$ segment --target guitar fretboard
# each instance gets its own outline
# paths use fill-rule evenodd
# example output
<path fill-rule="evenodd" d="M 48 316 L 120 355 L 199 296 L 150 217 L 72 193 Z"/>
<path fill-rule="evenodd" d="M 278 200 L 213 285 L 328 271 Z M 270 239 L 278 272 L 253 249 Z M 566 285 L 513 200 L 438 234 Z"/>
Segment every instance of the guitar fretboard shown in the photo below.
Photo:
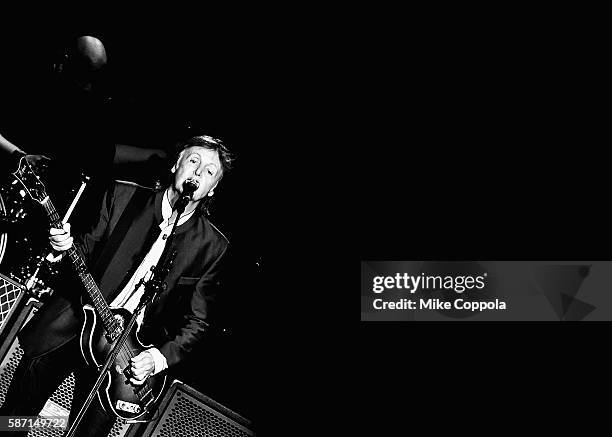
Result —
<path fill-rule="evenodd" d="M 96 311 L 101 318 L 106 331 L 109 333 L 114 333 L 120 328 L 112 313 L 101 292 L 90 274 L 85 262 L 84 257 L 78 248 L 73 244 L 67 251 L 68 255 L 77 274 L 90 297 L 93 305 Z M 63 225 L 59 215 L 49 197 L 42 204 L 46 212 L 52 226 L 55 228 L 61 229 Z"/>

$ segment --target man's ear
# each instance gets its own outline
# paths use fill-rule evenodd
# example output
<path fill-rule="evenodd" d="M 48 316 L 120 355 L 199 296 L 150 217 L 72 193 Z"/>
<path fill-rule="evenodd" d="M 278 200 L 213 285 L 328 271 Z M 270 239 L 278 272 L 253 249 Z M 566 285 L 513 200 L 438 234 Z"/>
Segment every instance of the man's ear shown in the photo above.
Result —
<path fill-rule="evenodd" d="M 178 164 L 180 161 L 184 153 L 184 149 L 183 151 L 181 151 L 175 163 L 171 169 L 171 172 L 174 174 L 177 168 Z"/>
<path fill-rule="evenodd" d="M 207 194 L 208 196 L 212 196 L 214 194 L 214 190 L 218 184 L 219 181 L 217 181 L 210 189 L 208 193 Z"/>

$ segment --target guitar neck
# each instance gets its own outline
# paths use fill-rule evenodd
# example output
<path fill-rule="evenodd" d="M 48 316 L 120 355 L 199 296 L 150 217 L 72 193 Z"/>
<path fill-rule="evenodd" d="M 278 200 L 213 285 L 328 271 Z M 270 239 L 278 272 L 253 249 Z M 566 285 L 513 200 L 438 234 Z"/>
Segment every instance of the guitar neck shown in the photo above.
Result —
<path fill-rule="evenodd" d="M 93 305 L 96 311 L 101 318 L 104 326 L 107 332 L 114 332 L 118 326 L 116 321 L 102 293 L 95 282 L 89 271 L 85 262 L 84 257 L 78 248 L 73 244 L 67 251 L 73 267 L 91 299 Z M 64 226 L 51 200 L 47 197 L 42 204 L 46 212 L 52 227 L 60 229 Z"/>

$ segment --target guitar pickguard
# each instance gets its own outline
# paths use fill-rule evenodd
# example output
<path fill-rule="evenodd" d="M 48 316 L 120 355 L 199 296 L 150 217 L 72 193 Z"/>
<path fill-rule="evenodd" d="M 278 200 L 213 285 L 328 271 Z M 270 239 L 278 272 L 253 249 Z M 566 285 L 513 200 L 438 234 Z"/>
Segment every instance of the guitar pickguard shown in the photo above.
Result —
<path fill-rule="evenodd" d="M 151 347 L 142 343 L 138 337 L 137 331 L 133 327 L 132 334 L 127 338 L 125 347 L 131 351 L 130 355 L 119 355 L 114 364 L 108 369 L 106 379 L 102 387 L 98 392 L 98 398 L 105 411 L 126 420 L 143 417 L 157 400 L 165 387 L 166 375 L 152 376 L 147 380 L 152 390 L 150 395 L 142 395 L 140 399 L 135 391 L 142 387 L 129 384 L 129 357 L 137 355 L 141 351 Z M 99 323 L 99 319 L 93 307 L 86 304 L 83 308 L 85 318 L 80 340 L 81 350 L 86 361 L 100 368 L 113 347 L 112 343 L 107 342 L 103 326 Z M 119 308 L 111 308 L 113 315 L 117 321 L 127 321 L 131 316 L 127 310 Z M 140 408 L 137 412 L 135 407 Z"/>

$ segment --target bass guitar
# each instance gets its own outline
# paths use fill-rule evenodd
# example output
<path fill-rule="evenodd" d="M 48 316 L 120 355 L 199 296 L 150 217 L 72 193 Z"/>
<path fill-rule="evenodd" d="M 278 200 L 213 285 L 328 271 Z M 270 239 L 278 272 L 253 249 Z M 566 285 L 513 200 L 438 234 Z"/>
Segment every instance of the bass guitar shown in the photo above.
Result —
<path fill-rule="evenodd" d="M 130 359 L 152 346 L 143 344 L 138 337 L 137 327 L 130 311 L 122 308 L 110 308 L 87 268 L 84 257 L 80 250 L 73 244 L 66 252 L 77 274 L 89 297 L 91 304 L 83 305 L 84 319 L 80 337 L 80 349 L 85 362 L 100 371 L 103 367 L 107 367 L 105 378 L 97 393 L 97 397 L 105 410 L 125 420 L 140 419 L 152 411 L 166 384 L 166 375 L 149 376 L 142 385 L 135 385 L 130 382 Z M 20 159 L 17 170 L 13 173 L 30 197 L 44 207 L 52 227 L 62 229 L 62 221 L 46 191 L 45 187 L 24 157 Z M 111 366 L 105 366 L 105 362 L 111 353 L 117 357 Z M 125 328 L 130 330 L 129 335 L 123 335 Z"/>

